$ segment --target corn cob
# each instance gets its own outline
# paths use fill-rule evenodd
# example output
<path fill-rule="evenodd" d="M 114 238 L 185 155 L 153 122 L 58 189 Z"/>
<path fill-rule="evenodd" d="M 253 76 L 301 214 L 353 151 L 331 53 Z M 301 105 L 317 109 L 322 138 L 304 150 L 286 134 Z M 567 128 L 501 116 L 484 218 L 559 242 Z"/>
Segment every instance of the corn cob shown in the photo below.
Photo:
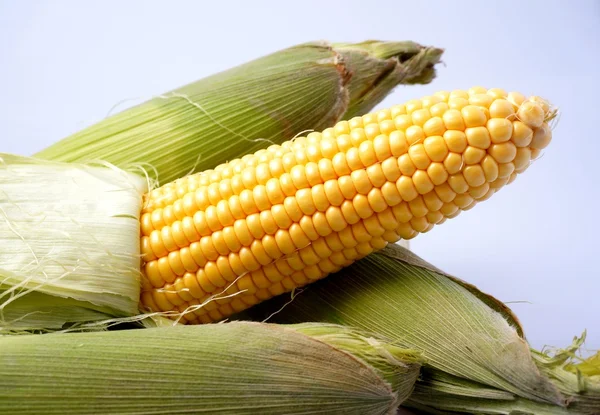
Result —
<path fill-rule="evenodd" d="M 330 128 L 231 161 L 199 174 L 188 176 L 149 192 L 145 199 L 141 219 L 141 250 L 144 262 L 142 304 L 150 310 L 180 312 L 183 320 L 192 323 L 206 323 L 221 319 L 266 299 L 312 282 L 400 239 L 410 239 L 485 200 L 522 173 L 550 142 L 552 134 L 548 122 L 556 115 L 545 100 L 535 97 L 527 99 L 519 93 L 476 87 L 464 91 L 443 92 L 388 109 L 343 121 Z"/>

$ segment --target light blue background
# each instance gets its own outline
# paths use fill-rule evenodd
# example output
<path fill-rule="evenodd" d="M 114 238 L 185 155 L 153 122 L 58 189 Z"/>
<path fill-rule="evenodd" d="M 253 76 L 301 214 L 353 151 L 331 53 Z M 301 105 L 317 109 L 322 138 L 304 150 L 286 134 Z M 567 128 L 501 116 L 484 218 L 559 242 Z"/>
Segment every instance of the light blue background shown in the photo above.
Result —
<path fill-rule="evenodd" d="M 114 105 L 125 99 L 146 98 L 279 49 L 310 40 L 359 41 L 367 39 L 410 40 L 446 48 L 444 63 L 433 85 L 398 88 L 381 106 L 387 106 L 441 90 L 482 85 L 544 96 L 561 108 L 561 119 L 554 131 L 555 141 L 521 178 L 488 201 L 412 242 L 414 251 L 441 268 L 468 281 L 505 302 L 524 302 L 512 304 L 534 346 L 566 345 L 587 327 L 589 348 L 600 348 L 599 196 L 600 190 L 600 90 L 598 76 L 600 65 L 600 3 L 592 1 L 481 1 L 477 2 L 383 1 L 204 1 L 0 1 L 0 150 L 28 155 L 77 130 L 105 117 Z"/>

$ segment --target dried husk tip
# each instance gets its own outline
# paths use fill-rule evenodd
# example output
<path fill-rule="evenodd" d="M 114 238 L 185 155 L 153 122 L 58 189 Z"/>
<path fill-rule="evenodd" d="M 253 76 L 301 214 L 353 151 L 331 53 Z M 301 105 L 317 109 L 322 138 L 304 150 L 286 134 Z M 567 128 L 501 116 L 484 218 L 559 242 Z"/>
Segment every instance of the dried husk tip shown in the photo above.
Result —
<path fill-rule="evenodd" d="M 425 47 L 414 42 L 384 42 L 373 40 L 354 44 L 335 44 L 334 48 L 343 55 L 346 61 L 353 70 L 348 87 L 350 94 L 350 101 L 343 118 L 347 120 L 353 117 L 367 113 L 379 102 L 385 98 L 393 88 L 400 84 L 408 85 L 415 84 L 428 84 L 435 78 L 436 72 L 435 67 L 440 61 L 444 50 L 433 47 Z"/>
<path fill-rule="evenodd" d="M 581 336 L 575 337 L 571 345 L 563 349 L 540 351 L 532 349 L 534 360 L 541 372 L 551 380 L 566 398 L 570 413 L 585 414 L 589 415 L 600 414 L 600 351 L 587 358 L 580 357 L 580 351 L 585 341 L 586 333 L 584 332 Z"/>
<path fill-rule="evenodd" d="M 539 415 L 568 414 L 593 415 L 600 413 L 600 384 L 598 358 L 598 353 L 585 359 L 579 356 L 585 337 L 585 333 L 580 337 L 575 337 L 572 345 L 566 348 L 543 352 L 532 349 L 531 353 L 536 364 L 540 370 L 557 388 L 565 398 L 564 405 L 558 406 L 529 400 L 508 392 L 490 387 L 429 368 L 424 369 L 412 395 L 404 405 L 428 414 L 449 413 L 513 414 Z"/>

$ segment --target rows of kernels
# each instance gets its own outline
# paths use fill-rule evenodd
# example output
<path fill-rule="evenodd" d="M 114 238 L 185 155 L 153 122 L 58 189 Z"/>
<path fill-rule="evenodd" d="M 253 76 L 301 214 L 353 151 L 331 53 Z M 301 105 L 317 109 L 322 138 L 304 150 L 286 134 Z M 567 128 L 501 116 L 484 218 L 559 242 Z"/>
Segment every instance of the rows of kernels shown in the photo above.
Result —
<path fill-rule="evenodd" d="M 539 123 L 539 107 L 546 114 L 549 108 L 543 101 L 527 100 L 519 94 L 476 88 L 467 91 L 443 92 L 372 114 L 339 123 L 333 128 L 270 148 L 217 167 L 212 171 L 182 179 L 150 194 L 142 220 L 142 251 L 146 261 L 143 303 L 153 309 L 183 311 L 186 305 L 198 305 L 216 295 L 233 295 L 218 300 L 187 315 L 186 320 L 200 322 L 222 318 L 257 302 L 320 278 L 399 238 L 409 239 L 489 198 L 495 191 L 516 178 L 550 141 L 551 131 L 545 122 Z"/>

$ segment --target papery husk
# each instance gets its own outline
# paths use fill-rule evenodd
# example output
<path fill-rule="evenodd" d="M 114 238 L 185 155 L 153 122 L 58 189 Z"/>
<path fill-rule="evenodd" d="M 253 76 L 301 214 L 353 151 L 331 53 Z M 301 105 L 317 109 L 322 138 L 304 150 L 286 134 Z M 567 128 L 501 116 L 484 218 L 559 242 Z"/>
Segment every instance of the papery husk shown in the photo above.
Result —
<path fill-rule="evenodd" d="M 0 153 L 0 334 L 23 331 L 61 329 L 69 325 L 139 314 L 140 276 L 139 220 L 143 194 L 148 188 L 145 177 L 106 165 L 88 165 L 51 162 Z"/>
<path fill-rule="evenodd" d="M 371 415 L 394 414 L 399 403 L 398 394 L 380 372 L 369 365 L 363 354 L 373 355 L 373 347 L 367 342 L 354 342 L 363 353 L 358 357 L 336 346 L 336 341 L 320 341 L 325 333 L 335 339 L 340 328 L 330 325 L 321 329 L 318 337 L 302 334 L 302 327 L 287 327 L 258 323 L 235 322 L 222 324 L 84 333 L 62 333 L 0 337 L 0 414 L 97 414 L 104 413 L 137 414 L 197 413 L 210 414 L 316 414 Z M 348 332 L 342 327 L 341 338 L 347 338 Z M 410 370 L 410 380 L 416 378 Z M 394 352 L 396 358 L 403 355 Z"/>
<path fill-rule="evenodd" d="M 559 415 L 576 413 L 562 406 L 540 402 L 520 397 L 514 394 L 462 378 L 456 377 L 434 369 L 429 368 L 424 370 L 409 400 L 405 402 L 404 406 L 413 409 L 422 414 L 483 414 L 517 415 Z"/>
<path fill-rule="evenodd" d="M 325 42 L 304 44 L 282 50 L 171 91 L 109 117 L 62 140 L 37 153 L 36 157 L 58 161 L 83 162 L 103 160 L 123 168 L 142 163 L 152 175 L 165 183 L 194 172 L 204 171 L 230 160 L 290 139 L 307 130 L 319 131 L 331 126 L 344 117 L 368 112 L 400 83 L 428 83 L 435 75 L 434 67 L 439 61 L 443 50 L 408 42 L 389 42 L 373 41 L 368 43 L 332 45 Z"/>
<path fill-rule="evenodd" d="M 572 344 L 568 348 L 549 351 L 539 351 L 532 349 L 534 360 L 542 373 L 550 379 L 567 399 L 569 411 L 573 413 L 593 415 L 600 414 L 600 351 L 586 359 L 579 357 L 579 352 L 585 341 L 586 333 L 579 337 L 575 337 Z"/>
<path fill-rule="evenodd" d="M 550 381 L 540 373 L 531 356 L 528 344 L 521 335 L 519 324 L 508 308 L 498 301 L 477 291 L 475 287 L 450 277 L 408 251 L 395 244 L 358 262 L 341 271 L 305 288 L 290 301 L 287 295 L 254 307 L 238 318 L 264 319 L 270 316 L 268 322 L 295 323 L 306 321 L 318 321 L 349 325 L 376 333 L 398 347 L 413 349 L 422 352 L 426 366 L 449 374 L 511 393 L 530 400 L 565 406 L 564 398 Z"/>

